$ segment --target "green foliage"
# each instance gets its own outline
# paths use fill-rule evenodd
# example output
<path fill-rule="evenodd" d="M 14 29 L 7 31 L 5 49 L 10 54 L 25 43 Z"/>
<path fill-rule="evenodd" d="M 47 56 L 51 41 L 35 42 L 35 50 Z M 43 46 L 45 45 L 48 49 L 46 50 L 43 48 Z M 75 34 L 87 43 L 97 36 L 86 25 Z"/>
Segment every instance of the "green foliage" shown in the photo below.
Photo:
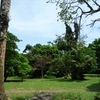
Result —
<path fill-rule="evenodd" d="M 50 58 L 46 56 L 41 56 L 37 55 L 37 57 L 35 54 L 35 58 L 32 64 L 32 66 L 35 72 L 35 70 L 40 70 L 41 71 L 41 75 L 42 79 L 44 76 L 44 72 L 45 72 L 45 74 L 48 69 L 49 62 L 51 61 L 51 58 Z"/>
<path fill-rule="evenodd" d="M 19 55 L 17 50 L 19 50 L 17 44 L 17 42 L 20 42 L 22 40 L 19 40 L 16 36 L 9 32 L 7 34 L 7 38 L 6 49 L 5 62 L 5 81 L 7 77 L 13 75 L 14 75 L 15 72 L 14 67 L 14 65 L 15 67 L 17 63 L 17 59 L 18 55 Z"/>
<path fill-rule="evenodd" d="M 100 38 L 97 38 L 99 39 L 95 39 L 91 44 L 90 43 L 88 47 L 90 48 L 95 52 L 97 59 L 96 58 L 98 66 L 98 70 L 100 70 Z M 98 71 L 98 73 L 99 73 L 99 72 Z"/>
<path fill-rule="evenodd" d="M 27 45 L 24 51 L 26 51 L 27 53 L 26 52 L 26 57 L 28 58 L 30 65 L 35 58 L 33 57 L 36 55 L 42 56 L 46 56 L 52 58 L 54 58 L 58 56 L 60 52 L 59 51 L 56 46 L 45 45 L 37 44 L 33 46 L 32 45 L 30 50 L 27 50 Z M 29 52 L 27 52 L 27 51 L 28 51 Z"/>
<path fill-rule="evenodd" d="M 66 51 L 67 47 L 66 49 L 67 46 L 65 36 L 60 36 L 56 35 L 57 37 L 58 38 L 54 41 L 57 46 L 58 50 L 60 50 L 62 53 Z M 65 35 L 64 33 L 63 35 Z"/>
<path fill-rule="evenodd" d="M 32 70 L 30 65 L 28 63 L 28 59 L 24 56 L 20 54 L 19 53 L 18 66 L 17 64 L 16 68 L 17 66 L 16 71 L 17 76 L 21 77 L 22 79 L 23 82 L 23 77 L 24 79 L 31 70 Z"/>
<path fill-rule="evenodd" d="M 67 74 L 66 70 L 67 72 L 66 67 L 63 61 L 62 57 L 57 57 L 59 58 L 56 58 L 52 60 L 49 74 L 53 75 L 57 77 L 62 77 L 66 75 L 67 75 Z"/>
<path fill-rule="evenodd" d="M 76 80 L 76 79 L 80 80 L 84 79 L 84 75 L 83 75 L 86 71 L 86 70 L 90 71 L 92 69 L 90 68 L 96 67 L 96 58 L 94 53 L 91 49 L 85 48 L 81 48 L 77 49 L 74 49 L 70 51 L 66 52 L 66 53 L 63 58 L 64 62 L 66 66 L 69 70 L 69 71 L 71 74 L 72 79 Z"/>
<path fill-rule="evenodd" d="M 60 18 L 60 20 L 64 21 L 62 22 L 72 23 L 72 22 L 74 19 L 74 15 L 76 14 L 76 10 L 73 9 L 75 8 L 70 5 L 72 4 L 66 4 L 66 2 L 62 1 L 60 2 L 59 3 L 59 7 L 61 10 L 62 11 L 58 12 L 58 14 Z"/>
<path fill-rule="evenodd" d="M 33 74 L 38 70 L 41 71 L 41 77 L 45 76 L 43 75 L 47 73 L 45 72 L 49 69 L 51 61 L 51 60 L 59 56 L 60 52 L 59 51 L 55 45 L 51 46 L 52 45 L 45 45 L 37 44 L 33 46 L 30 47 L 32 48 L 27 49 L 29 46 L 30 48 L 29 44 L 27 48 L 27 45 L 24 51 L 26 51 L 26 54 L 25 54 L 28 59 L 29 63 L 33 68 L 33 71 L 32 75 L 33 73 L 32 77 L 37 76 Z"/>
<path fill-rule="evenodd" d="M 9 32 L 7 34 L 7 49 L 14 50 L 18 50 L 18 47 L 16 43 L 22 41 L 20 40 L 16 37 L 16 36 Z"/>
<path fill-rule="evenodd" d="M 71 27 L 69 26 L 71 25 L 69 25 L 65 22 L 66 33 L 64 34 L 62 35 L 64 36 L 58 36 L 57 34 L 57 40 L 56 38 L 55 43 L 57 46 L 58 50 L 59 50 L 63 53 L 64 53 L 69 50 L 72 50 L 73 48 L 76 49 L 79 45 L 78 41 L 79 39 L 80 31 L 79 33 L 80 29 L 78 24 L 74 22 L 74 33 Z"/>
<path fill-rule="evenodd" d="M 5 82 L 8 76 L 10 76 L 17 75 L 21 77 L 22 77 L 22 80 L 25 75 L 26 77 L 26 74 L 30 72 L 31 68 L 28 63 L 28 61 L 26 57 L 20 54 L 19 54 L 17 50 L 19 50 L 17 44 L 17 42 L 20 42 L 22 40 L 19 40 L 16 36 L 11 33 L 8 32 L 7 37 L 6 53 L 5 64 Z"/>

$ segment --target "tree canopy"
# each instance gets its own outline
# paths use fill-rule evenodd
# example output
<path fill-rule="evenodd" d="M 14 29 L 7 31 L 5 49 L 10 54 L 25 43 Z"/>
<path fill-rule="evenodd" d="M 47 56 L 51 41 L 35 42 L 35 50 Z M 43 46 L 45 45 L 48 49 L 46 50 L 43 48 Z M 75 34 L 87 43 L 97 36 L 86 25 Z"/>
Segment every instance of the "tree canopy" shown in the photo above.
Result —
<path fill-rule="evenodd" d="M 92 49 L 95 53 L 97 58 L 96 61 L 97 59 L 97 64 L 98 68 L 97 70 L 98 72 L 97 71 L 98 75 L 100 72 L 100 38 L 97 39 L 95 39 L 91 44 L 90 43 L 88 47 Z"/>
<path fill-rule="evenodd" d="M 7 77 L 14 74 L 15 70 L 14 72 L 14 67 L 16 64 L 17 60 L 16 59 L 18 56 L 18 50 L 17 52 L 18 49 L 17 42 L 21 42 L 20 41 L 16 36 L 9 32 L 7 34 L 7 38 L 6 49 L 5 62 L 5 74 L 4 72 L 5 79 L 5 81 Z"/>
<path fill-rule="evenodd" d="M 31 66 L 29 64 L 28 60 L 24 55 L 19 53 L 18 50 L 19 50 L 17 44 L 17 42 L 20 42 L 22 40 L 19 40 L 16 36 L 9 32 L 7 34 L 7 41 L 6 50 L 6 54 L 5 58 L 6 56 L 5 61 L 5 72 L 4 77 L 5 75 L 5 82 L 7 79 L 7 77 L 11 76 L 15 76 L 16 75 L 20 77 L 21 77 L 22 81 L 23 79 L 27 74 L 28 73 L 31 71 Z"/>

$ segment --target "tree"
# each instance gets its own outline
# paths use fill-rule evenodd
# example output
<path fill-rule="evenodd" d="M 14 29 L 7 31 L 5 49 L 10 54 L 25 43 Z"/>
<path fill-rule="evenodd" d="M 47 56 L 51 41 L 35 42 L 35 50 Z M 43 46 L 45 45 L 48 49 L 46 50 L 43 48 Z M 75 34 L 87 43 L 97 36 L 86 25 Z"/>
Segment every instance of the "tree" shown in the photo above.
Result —
<path fill-rule="evenodd" d="M 64 57 L 63 58 L 64 60 L 63 61 L 68 64 L 65 64 L 66 66 L 67 67 L 63 66 L 62 67 L 63 68 L 67 71 L 64 71 L 64 72 L 67 76 L 70 72 L 73 80 L 76 79 L 80 79 L 78 80 L 84 79 L 83 72 L 83 70 L 81 70 L 82 65 L 82 61 L 81 61 L 78 59 L 76 58 L 79 57 L 81 57 L 80 59 L 83 59 L 81 58 L 83 57 L 84 60 L 84 57 L 82 55 L 84 54 L 82 53 L 81 52 L 78 56 L 78 52 L 80 51 L 80 48 L 83 48 L 83 45 L 80 45 L 79 40 L 80 34 L 80 30 L 79 26 L 75 21 L 74 24 L 74 32 L 72 29 L 70 26 L 71 25 L 68 25 L 65 21 L 66 31 L 65 36 L 63 37 L 61 37 L 56 40 L 57 41 L 57 45 L 61 48 L 59 49 L 63 49 L 65 52 L 63 54 Z M 75 61 L 75 63 L 73 63 L 73 58 Z M 61 60 L 56 61 L 58 60 L 55 61 L 59 62 Z M 77 64 L 77 67 L 74 65 Z M 69 54 L 66 56 L 64 55 Z M 59 63 L 58 67 L 59 65 L 61 66 Z M 77 71 L 76 73 L 74 72 Z M 62 65 L 64 65 L 63 63 Z M 63 45 L 64 44 L 66 45 Z"/>
<path fill-rule="evenodd" d="M 51 66 L 48 74 L 58 77 L 64 77 L 62 76 L 67 77 L 68 73 L 67 71 L 68 71 L 66 66 L 65 65 L 63 60 L 62 57 L 58 57 L 54 59 L 51 61 Z"/>
<path fill-rule="evenodd" d="M 78 20 L 79 18 L 79 26 L 81 26 L 81 22 L 83 15 L 85 19 L 86 18 L 89 17 L 87 16 L 96 15 L 98 13 L 100 13 L 100 1 L 98 0 L 48 0 L 48 2 L 56 3 L 58 6 L 59 4 L 59 6 L 61 10 L 59 13 L 60 19 L 63 21 L 68 23 L 69 22 L 73 22 L 77 19 Z M 98 16 L 96 16 L 96 18 L 91 20 L 93 21 L 90 23 L 90 24 L 92 27 L 95 23 L 100 21 L 100 17 Z"/>
<path fill-rule="evenodd" d="M 59 51 L 60 49 L 63 53 L 64 52 L 74 49 L 78 49 L 77 48 L 79 44 L 80 30 L 79 26 L 75 21 L 74 24 L 74 32 L 72 29 L 70 26 L 71 25 L 68 25 L 65 21 L 66 33 L 62 35 L 65 35 L 63 37 L 61 36 L 57 36 L 57 40 L 56 38 L 55 42 Z"/>
<path fill-rule="evenodd" d="M 67 44 L 65 39 L 65 34 L 63 34 L 64 36 L 60 36 L 56 35 L 57 37 L 58 38 L 54 41 L 57 46 L 58 50 L 60 50 L 62 54 L 66 51 L 67 47 Z"/>
<path fill-rule="evenodd" d="M 66 53 L 63 58 L 63 60 L 67 68 L 67 70 L 68 68 L 71 75 L 71 78 L 74 80 L 83 80 L 84 78 L 84 74 L 87 70 L 89 73 L 89 71 L 93 69 L 92 68 L 96 67 L 96 63 L 97 65 L 96 61 L 96 57 L 94 51 L 88 48 L 84 47 L 76 49 L 74 49 L 67 52 Z"/>
<path fill-rule="evenodd" d="M 20 54 L 19 54 L 18 58 L 17 62 L 18 61 L 17 65 L 15 67 L 15 72 L 17 76 L 21 77 L 22 82 L 23 80 L 32 69 L 30 68 L 32 68 L 29 64 L 28 60 L 24 55 Z"/>
<path fill-rule="evenodd" d="M 6 79 L 4 79 L 6 82 L 7 77 L 11 75 L 14 75 L 15 72 L 14 67 L 16 65 L 18 56 L 19 56 L 19 54 L 17 50 L 19 50 L 18 47 L 16 43 L 22 41 L 20 40 L 19 40 L 16 36 L 9 32 L 7 34 L 7 38 L 6 49 L 5 62 L 5 69 L 4 78 Z"/>
<path fill-rule="evenodd" d="M 0 93 L 4 93 L 4 66 L 5 58 L 6 44 L 6 39 L 7 35 L 6 37 L 7 33 L 8 25 L 9 21 L 9 17 L 10 5 L 11 0 L 1 0 L 0 5 Z"/>
<path fill-rule="evenodd" d="M 49 66 L 47 66 L 49 62 L 49 61 L 52 59 L 46 56 L 42 56 L 36 55 L 38 56 L 34 56 L 36 57 L 34 61 L 32 66 L 33 68 L 33 69 L 42 71 L 41 72 L 41 77 L 44 78 L 44 72 L 47 73 L 45 72 L 49 69 L 47 67 Z"/>
<path fill-rule="evenodd" d="M 34 59 L 34 55 L 46 56 L 52 58 L 52 59 L 58 56 L 60 53 L 56 46 L 54 44 L 53 46 L 47 45 L 45 45 L 37 44 L 33 46 L 27 45 L 26 46 L 26 47 L 24 51 L 25 52 L 27 53 L 24 55 L 28 56 L 27 57 L 30 63 L 30 66 L 33 59 Z M 29 48 L 28 49 L 28 47 L 29 47 Z M 30 49 L 30 47 L 31 47 L 31 48 Z M 27 51 L 28 51 L 29 52 L 27 52 Z"/>
<path fill-rule="evenodd" d="M 37 71 L 37 70 L 41 71 L 41 77 L 45 76 L 44 75 L 44 72 L 45 74 L 48 69 L 49 69 L 51 60 L 59 56 L 60 53 L 56 46 L 54 45 L 50 46 L 52 45 L 45 45 L 37 44 L 33 46 L 27 45 L 26 46 L 26 47 L 24 51 L 25 52 L 27 53 L 25 54 L 29 61 L 29 64 L 34 68 L 32 69 L 36 69 L 32 71 L 34 71 L 33 74 Z M 31 76 L 35 77 L 33 75 Z"/>
<path fill-rule="evenodd" d="M 99 39 L 95 39 L 91 44 L 90 43 L 88 47 L 95 51 L 95 52 L 97 59 L 96 58 L 97 62 L 98 70 L 98 76 L 100 72 L 100 38 L 97 38 Z"/>

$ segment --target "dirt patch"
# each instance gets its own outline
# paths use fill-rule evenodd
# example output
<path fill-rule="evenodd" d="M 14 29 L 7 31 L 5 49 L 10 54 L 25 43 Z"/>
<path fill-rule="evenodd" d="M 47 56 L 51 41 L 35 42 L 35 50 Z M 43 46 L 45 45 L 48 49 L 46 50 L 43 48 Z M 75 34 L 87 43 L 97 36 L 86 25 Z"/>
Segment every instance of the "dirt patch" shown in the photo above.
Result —
<path fill-rule="evenodd" d="M 86 90 L 82 89 L 79 89 L 75 90 L 77 89 L 65 90 L 28 90 L 16 89 L 17 90 L 11 89 L 13 90 L 7 90 L 4 92 L 9 93 L 27 93 L 34 92 L 32 93 L 41 92 L 51 92 L 54 93 L 52 92 L 56 93 L 67 92 L 74 92 L 72 91 L 77 92 L 81 92 Z"/>

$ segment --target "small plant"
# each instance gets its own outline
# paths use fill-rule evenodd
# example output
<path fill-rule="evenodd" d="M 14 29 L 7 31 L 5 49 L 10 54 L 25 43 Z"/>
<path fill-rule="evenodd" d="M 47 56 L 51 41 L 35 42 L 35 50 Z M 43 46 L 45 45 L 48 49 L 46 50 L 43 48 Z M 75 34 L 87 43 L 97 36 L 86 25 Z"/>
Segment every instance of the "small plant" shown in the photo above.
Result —
<path fill-rule="evenodd" d="M 97 93 L 96 94 L 94 100 L 100 100 L 100 92 L 99 92 Z"/>

